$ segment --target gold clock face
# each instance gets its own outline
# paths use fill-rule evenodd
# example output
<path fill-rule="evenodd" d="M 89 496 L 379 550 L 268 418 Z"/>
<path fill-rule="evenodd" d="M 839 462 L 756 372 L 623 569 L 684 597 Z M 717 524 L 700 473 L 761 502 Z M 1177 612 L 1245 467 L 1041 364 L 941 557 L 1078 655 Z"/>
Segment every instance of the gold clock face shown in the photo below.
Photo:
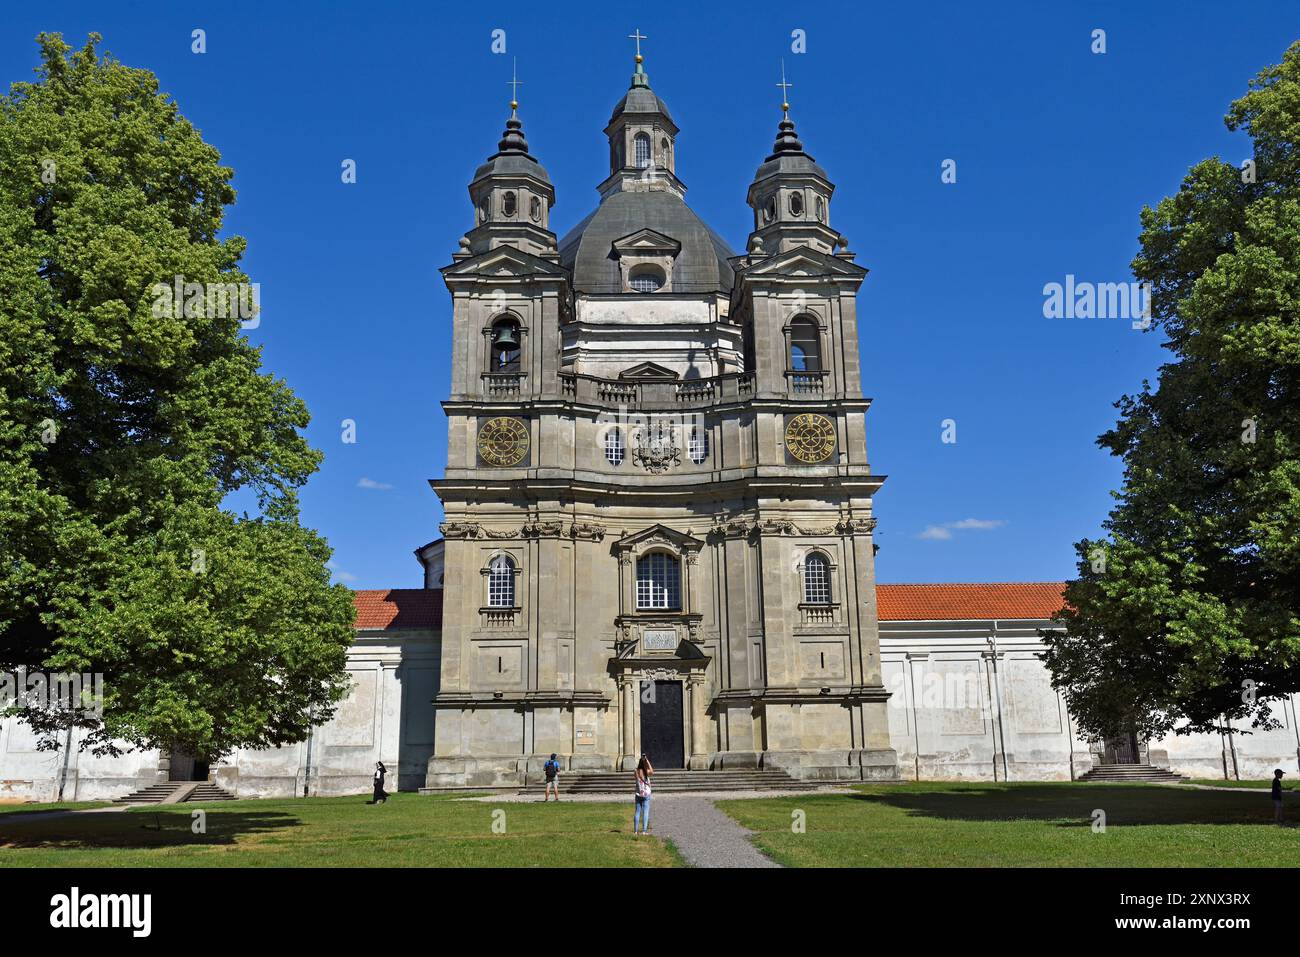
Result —
<path fill-rule="evenodd" d="M 788 420 L 785 431 L 785 444 L 790 455 L 800 462 L 815 464 L 826 461 L 832 454 L 835 444 L 835 435 L 834 424 L 827 416 L 814 413 L 802 413 Z"/>
<path fill-rule="evenodd" d="M 525 459 L 529 450 L 530 442 L 528 429 L 525 423 L 518 419 L 506 417 L 498 417 L 489 420 L 480 427 L 478 434 L 477 448 L 481 460 L 490 465 L 500 467 L 511 467 L 517 465 Z"/>

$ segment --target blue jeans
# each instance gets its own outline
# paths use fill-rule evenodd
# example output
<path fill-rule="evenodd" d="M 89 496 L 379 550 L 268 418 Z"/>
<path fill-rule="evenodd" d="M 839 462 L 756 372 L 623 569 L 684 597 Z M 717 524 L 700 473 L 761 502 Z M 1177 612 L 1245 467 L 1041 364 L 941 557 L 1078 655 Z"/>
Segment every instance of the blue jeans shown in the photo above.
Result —
<path fill-rule="evenodd" d="M 634 825 L 634 832 L 643 831 L 649 828 L 650 818 L 650 811 L 651 797 L 635 797 Z"/>

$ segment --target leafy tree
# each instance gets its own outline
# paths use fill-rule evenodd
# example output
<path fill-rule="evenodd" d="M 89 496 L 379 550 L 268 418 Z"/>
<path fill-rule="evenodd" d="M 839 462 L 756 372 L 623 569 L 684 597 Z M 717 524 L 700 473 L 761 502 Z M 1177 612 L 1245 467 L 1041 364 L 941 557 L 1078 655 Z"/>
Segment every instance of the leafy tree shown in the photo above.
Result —
<path fill-rule="evenodd" d="M 1247 131 L 1254 143 L 1253 159 L 1238 167 L 1214 157 L 1192 167 L 1176 194 L 1141 212 L 1141 249 L 1133 264 L 1134 274 L 1153 286 L 1153 327 L 1163 330 L 1173 359 L 1160 367 L 1158 386 L 1118 401 L 1120 420 L 1097 441 L 1125 462 L 1124 479 L 1103 540 L 1078 542 L 1080 578 L 1068 585 L 1062 631 L 1046 634 L 1048 666 L 1085 732 L 1100 737 L 1133 728 L 1147 735 L 1214 730 L 1223 716 L 1264 728 L 1276 726 L 1269 702 L 1300 689 L 1300 41 L 1288 49 L 1281 63 L 1262 71 L 1225 117 L 1228 129 Z"/>
<path fill-rule="evenodd" d="M 179 748 L 209 760 L 238 747 L 266 747 L 303 739 L 311 722 L 326 719 L 346 690 L 345 651 L 352 638 L 353 607 L 348 589 L 328 583 L 329 548 L 321 537 L 299 525 L 296 492 L 321 461 L 302 436 L 308 411 L 283 382 L 260 371 L 261 355 L 241 334 L 239 314 L 190 299 L 171 309 L 154 285 L 247 283 L 238 265 L 246 243 L 239 237 L 219 238 L 224 208 L 235 201 L 231 171 L 159 88 L 155 75 L 97 55 L 98 34 L 76 53 L 56 34 L 41 34 L 38 82 L 17 82 L 0 102 L 0 665 L 106 676 L 103 720 L 87 712 L 26 706 L 18 712 L 49 739 L 61 727 L 79 723 L 95 750 L 114 752 L 114 738 L 136 747 Z M 226 496 L 244 487 L 256 494 L 259 515 L 236 517 L 220 507 Z"/>

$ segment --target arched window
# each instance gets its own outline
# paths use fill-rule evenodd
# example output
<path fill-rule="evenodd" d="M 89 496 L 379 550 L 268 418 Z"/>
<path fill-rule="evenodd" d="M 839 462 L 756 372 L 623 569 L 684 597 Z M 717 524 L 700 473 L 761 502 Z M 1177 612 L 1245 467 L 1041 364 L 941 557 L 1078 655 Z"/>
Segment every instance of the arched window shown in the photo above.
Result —
<path fill-rule="evenodd" d="M 642 265 L 635 268 L 629 276 L 629 284 L 634 291 L 645 293 L 654 293 L 664 286 L 664 274 L 655 266 Z"/>
<path fill-rule="evenodd" d="M 496 608 L 515 608 L 515 565 L 508 556 L 500 555 L 491 560 L 489 565 L 488 606 Z"/>
<path fill-rule="evenodd" d="M 516 372 L 520 370 L 521 342 L 519 323 L 510 317 L 504 317 L 493 323 L 491 335 L 492 351 L 490 372 Z"/>
<path fill-rule="evenodd" d="M 605 435 L 605 455 L 608 462 L 613 465 L 617 466 L 621 464 L 625 457 L 625 445 L 621 430 L 617 425 L 609 429 Z"/>
<path fill-rule="evenodd" d="M 815 322 L 806 317 L 800 317 L 791 322 L 790 370 L 797 372 L 821 372 L 819 331 Z"/>
<path fill-rule="evenodd" d="M 648 135 L 644 133 L 639 133 L 634 137 L 635 166 L 638 168 L 648 168 L 651 164 L 651 141 Z"/>
<path fill-rule="evenodd" d="M 803 576 L 804 602 L 808 604 L 829 605 L 832 599 L 830 571 L 830 564 L 827 558 L 818 552 L 807 555 L 804 563 Z"/>
<path fill-rule="evenodd" d="M 661 161 L 663 166 L 671 166 L 671 159 L 670 154 L 671 146 L 669 140 L 666 138 L 661 138 Z"/>
<path fill-rule="evenodd" d="M 707 430 L 700 426 L 694 426 L 691 430 L 688 441 L 688 455 L 695 464 L 702 464 L 709 456 L 709 440 Z"/>
<path fill-rule="evenodd" d="M 663 552 L 653 552 L 636 559 L 636 607 L 640 610 L 680 610 L 680 563 L 674 556 Z"/>

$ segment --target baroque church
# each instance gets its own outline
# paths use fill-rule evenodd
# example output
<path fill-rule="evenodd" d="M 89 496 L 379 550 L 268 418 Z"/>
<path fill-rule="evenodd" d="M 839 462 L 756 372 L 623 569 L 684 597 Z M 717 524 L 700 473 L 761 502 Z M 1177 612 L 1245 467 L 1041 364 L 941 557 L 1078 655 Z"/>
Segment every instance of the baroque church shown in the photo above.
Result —
<path fill-rule="evenodd" d="M 354 688 L 333 718 L 302 743 L 265 751 L 237 751 L 209 768 L 164 752 L 131 752 L 111 760 L 78 750 L 41 751 L 26 725 L 0 721 L 0 799 L 111 799 L 162 781 L 211 781 L 238 797 L 358 793 L 368 789 L 374 761 L 383 760 L 401 790 L 534 784 L 552 751 L 569 774 L 630 769 L 644 752 L 658 769 L 768 769 L 827 783 L 911 779 L 1074 780 L 1100 765 L 1148 766 L 1198 777 L 1267 776 L 1300 760 L 1295 698 L 1279 703 L 1280 730 L 1246 735 L 1225 722 L 1224 734 L 1098 742 L 1082 741 L 1042 662 L 1040 633 L 1061 605 L 1063 583 L 876 585 L 874 498 L 885 479 L 870 468 L 858 346 L 858 292 L 867 273 L 832 222 L 835 184 L 803 146 L 784 102 L 774 144 L 758 165 L 746 197 L 754 225 L 739 255 L 690 209 L 678 171 L 677 124 L 651 84 L 639 51 L 630 84 L 608 118 L 609 174 L 597 187 L 599 204 L 561 239 L 550 227 L 556 194 L 545 167 L 530 151 L 513 101 L 503 138 L 469 181 L 468 228 L 442 274 L 451 296 L 447 468 L 432 484 L 444 507 L 441 537 L 417 549 L 425 587 L 356 592 L 357 639 L 348 657 Z"/>
<path fill-rule="evenodd" d="M 866 272 L 831 224 L 834 184 L 801 143 L 786 111 L 770 154 L 757 168 L 747 196 L 755 227 L 739 256 L 685 204 L 672 114 L 652 88 L 639 53 L 630 86 L 608 120 L 609 176 L 597 187 L 600 203 L 561 240 L 549 227 L 555 193 L 513 110 L 497 150 L 475 173 L 469 188 L 476 220 L 442 273 L 451 295 L 453 352 L 447 475 L 432 483 L 445 507 L 441 668 L 429 785 L 517 783 L 520 757 L 566 752 L 571 769 L 631 769 L 643 750 L 662 768 L 776 767 L 826 777 L 894 779 L 898 761 L 889 741 L 874 595 L 872 498 L 883 480 L 868 466 L 855 299 Z"/>

